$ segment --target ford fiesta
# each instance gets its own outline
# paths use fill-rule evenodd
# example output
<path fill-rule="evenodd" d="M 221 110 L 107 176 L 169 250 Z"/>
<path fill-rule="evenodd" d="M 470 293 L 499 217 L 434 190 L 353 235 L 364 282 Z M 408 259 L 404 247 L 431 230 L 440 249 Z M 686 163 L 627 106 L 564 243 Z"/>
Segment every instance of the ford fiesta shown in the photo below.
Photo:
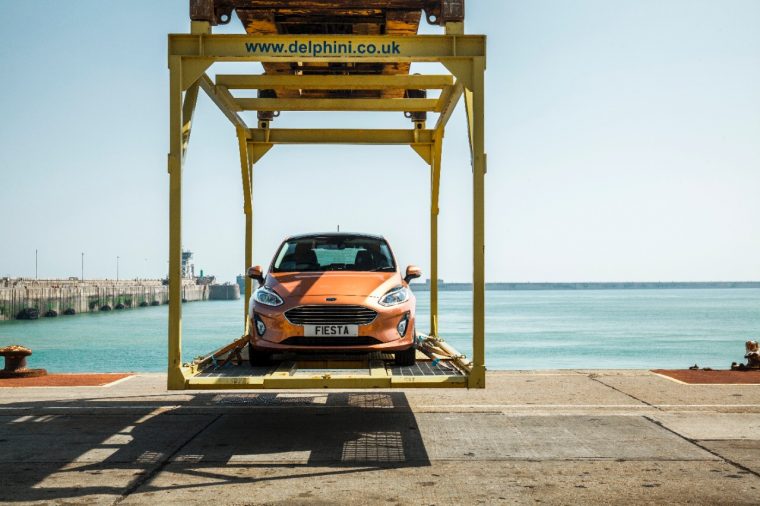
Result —
<path fill-rule="evenodd" d="M 317 351 L 362 352 L 379 351 L 393 353 L 397 365 L 413 365 L 415 361 L 415 298 L 409 287 L 409 281 L 422 275 L 417 267 L 409 266 L 402 278 L 393 254 L 385 239 L 377 236 L 341 233 L 292 236 L 281 244 L 265 276 L 260 266 L 250 267 L 248 276 L 259 281 L 259 286 L 250 299 L 249 352 L 252 366 L 268 364 L 273 353 L 292 351 L 297 352 Z"/>

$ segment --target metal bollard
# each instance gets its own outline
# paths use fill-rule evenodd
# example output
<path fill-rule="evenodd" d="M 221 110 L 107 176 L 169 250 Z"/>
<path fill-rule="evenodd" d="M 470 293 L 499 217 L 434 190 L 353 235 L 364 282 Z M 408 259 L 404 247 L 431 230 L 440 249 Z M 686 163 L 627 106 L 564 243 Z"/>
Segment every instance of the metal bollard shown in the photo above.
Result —
<path fill-rule="evenodd" d="M 0 378 L 12 378 L 35 377 L 47 375 L 46 369 L 27 369 L 27 357 L 32 354 L 32 350 L 19 345 L 11 345 L 0 349 L 0 353 L 5 359 L 5 367 L 0 373 Z"/>

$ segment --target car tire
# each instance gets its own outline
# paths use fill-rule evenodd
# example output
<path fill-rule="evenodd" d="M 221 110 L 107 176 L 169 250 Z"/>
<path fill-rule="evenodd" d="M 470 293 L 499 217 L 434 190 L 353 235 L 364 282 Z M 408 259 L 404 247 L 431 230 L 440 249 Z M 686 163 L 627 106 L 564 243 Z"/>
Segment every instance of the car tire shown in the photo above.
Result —
<path fill-rule="evenodd" d="M 271 364 L 271 360 L 272 356 L 270 353 L 257 350 L 249 343 L 248 346 L 249 362 L 251 367 L 256 367 L 267 366 Z"/>
<path fill-rule="evenodd" d="M 394 364 L 398 366 L 411 366 L 415 365 L 416 361 L 416 347 L 414 344 L 406 350 L 398 351 L 394 353 Z"/>

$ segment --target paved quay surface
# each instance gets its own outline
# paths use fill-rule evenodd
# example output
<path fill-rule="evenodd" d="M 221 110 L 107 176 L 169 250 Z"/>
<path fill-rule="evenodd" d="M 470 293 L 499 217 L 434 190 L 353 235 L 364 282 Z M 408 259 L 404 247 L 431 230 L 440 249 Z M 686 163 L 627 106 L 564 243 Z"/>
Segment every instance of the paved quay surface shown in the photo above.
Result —
<path fill-rule="evenodd" d="M 490 372 L 486 390 L 439 390 L 166 392 L 163 374 L 138 375 L 108 387 L 0 388 L 0 503 L 113 504 L 171 503 L 262 504 L 504 504 L 653 503 L 760 504 L 760 385 L 686 385 L 646 371 L 597 371 Z"/>

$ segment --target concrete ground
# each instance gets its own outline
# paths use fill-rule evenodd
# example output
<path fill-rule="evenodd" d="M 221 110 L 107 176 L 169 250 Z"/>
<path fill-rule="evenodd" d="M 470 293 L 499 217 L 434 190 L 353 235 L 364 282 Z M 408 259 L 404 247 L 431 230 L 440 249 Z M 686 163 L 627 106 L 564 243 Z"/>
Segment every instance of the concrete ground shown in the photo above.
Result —
<path fill-rule="evenodd" d="M 164 375 L 140 375 L 108 387 L 0 388 L 0 502 L 93 503 L 341 504 L 644 503 L 760 504 L 760 385 L 685 385 L 645 371 L 549 371 L 545 372 L 490 372 L 486 390 L 166 392 Z"/>

